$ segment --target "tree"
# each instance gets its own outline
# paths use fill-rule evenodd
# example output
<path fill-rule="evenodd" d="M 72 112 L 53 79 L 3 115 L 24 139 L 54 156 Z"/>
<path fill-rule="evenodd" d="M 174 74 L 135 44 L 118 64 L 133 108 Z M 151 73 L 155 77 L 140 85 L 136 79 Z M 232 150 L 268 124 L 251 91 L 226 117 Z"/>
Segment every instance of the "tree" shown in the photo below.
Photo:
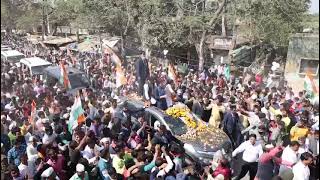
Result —
<path fill-rule="evenodd" d="M 269 1 L 261 0 L 238 0 L 233 2 L 235 7 L 235 11 L 234 16 L 241 17 L 243 18 L 241 20 L 247 29 L 243 29 L 243 32 L 247 32 L 247 34 L 251 39 L 253 43 L 258 42 L 263 42 L 272 44 L 276 46 L 287 46 L 290 34 L 295 33 L 301 31 L 303 18 L 304 18 L 308 9 L 311 0 L 267 0 Z"/>

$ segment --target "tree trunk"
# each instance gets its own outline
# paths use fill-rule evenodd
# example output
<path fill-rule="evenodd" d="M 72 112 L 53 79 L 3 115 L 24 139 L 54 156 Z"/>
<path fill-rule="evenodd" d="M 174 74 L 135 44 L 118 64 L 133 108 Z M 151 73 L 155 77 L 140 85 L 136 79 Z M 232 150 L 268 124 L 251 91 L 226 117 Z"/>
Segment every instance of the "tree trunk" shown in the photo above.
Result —
<path fill-rule="evenodd" d="M 207 31 L 208 30 L 204 29 L 201 36 L 200 42 L 196 46 L 197 51 L 199 60 L 199 70 L 200 72 L 203 71 L 204 65 L 204 45 L 206 37 Z M 220 4 L 218 9 L 213 16 L 208 24 L 209 26 L 214 27 L 217 22 L 218 18 L 222 12 L 224 7 L 226 4 L 226 0 L 223 0 Z"/>
<path fill-rule="evenodd" d="M 226 29 L 226 24 L 225 11 L 225 7 L 222 14 L 222 24 L 221 29 L 222 27 L 221 31 L 222 29 L 222 36 L 225 37 L 227 36 Z"/>
<path fill-rule="evenodd" d="M 204 42 L 205 38 L 201 38 L 201 39 L 200 43 L 196 45 L 196 48 L 199 60 L 199 72 L 202 72 L 204 68 Z"/>
<path fill-rule="evenodd" d="M 187 64 L 189 65 L 190 64 L 191 54 L 190 50 L 190 46 L 188 47 L 187 56 Z"/>
<path fill-rule="evenodd" d="M 77 42 L 79 43 L 80 41 L 79 32 L 79 28 L 77 28 L 76 33 Z"/>
<path fill-rule="evenodd" d="M 51 33 L 50 28 L 49 17 L 48 13 L 46 16 L 47 24 L 47 33 L 50 34 Z"/>

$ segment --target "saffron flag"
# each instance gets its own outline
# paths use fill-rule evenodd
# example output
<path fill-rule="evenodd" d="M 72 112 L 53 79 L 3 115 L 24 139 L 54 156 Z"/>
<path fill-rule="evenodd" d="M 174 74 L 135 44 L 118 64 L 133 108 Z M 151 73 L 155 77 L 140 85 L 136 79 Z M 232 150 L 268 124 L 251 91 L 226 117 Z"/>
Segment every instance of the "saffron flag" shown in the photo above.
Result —
<path fill-rule="evenodd" d="M 127 82 L 127 80 L 124 74 L 124 70 L 123 72 L 122 67 L 116 67 L 116 86 L 117 88 L 121 87 L 121 86 L 126 84 Z"/>
<path fill-rule="evenodd" d="M 60 70 L 61 74 L 60 79 L 60 83 L 64 85 L 64 88 L 69 89 L 71 89 L 71 85 L 69 80 L 67 71 L 63 63 L 64 62 L 60 62 Z"/>
<path fill-rule="evenodd" d="M 123 85 L 126 85 L 127 84 L 127 80 L 123 69 L 122 66 L 122 64 L 120 58 L 115 54 L 111 48 L 106 47 L 105 52 L 106 54 L 110 54 L 111 56 L 111 60 L 116 66 L 116 87 L 118 88 Z"/>
<path fill-rule="evenodd" d="M 84 109 L 83 111 L 81 100 L 79 96 L 76 96 L 73 106 L 71 108 L 70 116 L 68 124 L 68 129 L 71 134 L 72 134 L 72 131 L 81 123 L 85 122 Z"/>
<path fill-rule="evenodd" d="M 36 104 L 34 100 L 33 99 L 31 106 L 31 114 L 28 119 L 29 123 L 32 124 L 34 123 L 34 120 L 36 112 Z"/>
<path fill-rule="evenodd" d="M 168 77 L 172 80 L 174 81 L 175 85 L 177 85 L 177 75 L 175 67 L 171 64 L 169 64 L 168 69 Z"/>
<path fill-rule="evenodd" d="M 310 73 L 307 73 L 305 77 L 304 84 L 304 88 L 310 96 L 310 98 L 312 98 L 316 95 L 318 94 L 318 89 L 313 79 L 313 78 Z"/>

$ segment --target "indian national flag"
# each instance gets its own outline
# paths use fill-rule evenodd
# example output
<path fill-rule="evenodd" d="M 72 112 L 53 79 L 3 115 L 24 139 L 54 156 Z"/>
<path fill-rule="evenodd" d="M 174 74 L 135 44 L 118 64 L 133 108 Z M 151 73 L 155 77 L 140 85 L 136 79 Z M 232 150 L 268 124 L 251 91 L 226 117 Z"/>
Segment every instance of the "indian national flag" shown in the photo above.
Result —
<path fill-rule="evenodd" d="M 63 62 L 60 62 L 60 70 L 61 74 L 60 79 L 60 83 L 64 85 L 64 88 L 69 89 L 71 89 L 71 85 L 68 77 L 68 74 Z"/>
<path fill-rule="evenodd" d="M 307 73 L 305 77 L 304 84 L 304 88 L 311 97 L 312 98 L 316 95 L 318 94 L 318 89 L 313 79 L 313 78 L 310 73 Z"/>
<path fill-rule="evenodd" d="M 32 124 L 34 123 L 34 120 L 36 112 L 36 104 L 34 100 L 33 99 L 31 106 L 31 114 L 28 119 L 29 123 Z"/>
<path fill-rule="evenodd" d="M 177 82 L 177 75 L 175 67 L 174 68 L 173 64 L 169 64 L 168 69 L 168 77 L 172 80 L 173 80 L 176 85 Z"/>
<path fill-rule="evenodd" d="M 76 96 L 73 106 L 71 108 L 70 116 L 68 124 L 68 129 L 71 134 L 72 134 L 72 131 L 81 123 L 85 122 L 84 109 L 83 111 L 81 100 L 79 96 Z"/>

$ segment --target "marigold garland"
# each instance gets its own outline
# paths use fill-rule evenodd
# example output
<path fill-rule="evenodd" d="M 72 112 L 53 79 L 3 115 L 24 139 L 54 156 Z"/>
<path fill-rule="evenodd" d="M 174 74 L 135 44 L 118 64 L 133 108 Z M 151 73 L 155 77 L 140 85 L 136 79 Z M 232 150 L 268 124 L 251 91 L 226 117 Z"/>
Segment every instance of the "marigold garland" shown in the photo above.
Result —
<path fill-rule="evenodd" d="M 179 119 L 183 119 L 185 123 L 187 126 L 188 127 L 193 129 L 197 128 L 197 131 L 204 131 L 204 130 L 206 127 L 207 126 L 200 122 L 199 121 L 197 126 L 197 121 L 195 121 L 190 113 L 190 109 L 189 109 L 186 107 L 181 107 L 173 106 L 175 107 L 168 108 L 166 111 L 167 114 L 175 118 Z"/>

